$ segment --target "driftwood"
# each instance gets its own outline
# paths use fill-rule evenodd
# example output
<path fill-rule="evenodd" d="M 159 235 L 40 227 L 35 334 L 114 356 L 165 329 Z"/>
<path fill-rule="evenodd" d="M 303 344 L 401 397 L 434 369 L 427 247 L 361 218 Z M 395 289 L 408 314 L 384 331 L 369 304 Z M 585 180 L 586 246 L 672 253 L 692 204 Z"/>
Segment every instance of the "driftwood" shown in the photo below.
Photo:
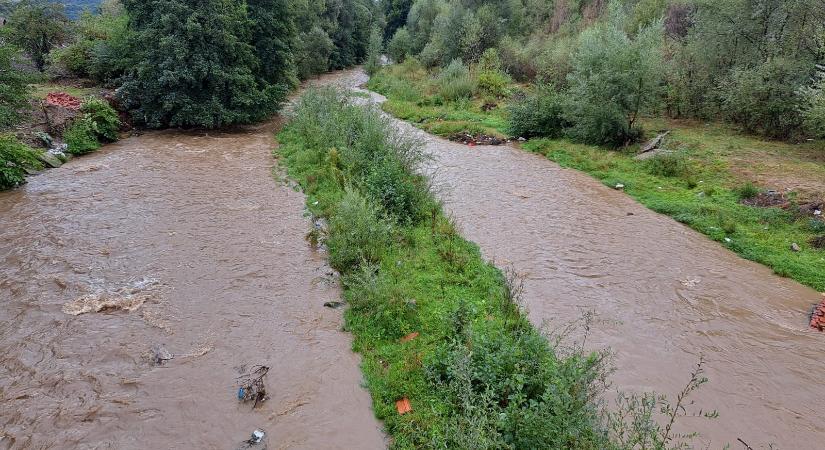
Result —
<path fill-rule="evenodd" d="M 643 146 L 641 147 L 640 154 L 649 152 L 658 149 L 661 145 L 665 138 L 669 135 L 671 131 L 669 130 L 661 134 L 660 134 L 653 139 L 648 142 Z"/>

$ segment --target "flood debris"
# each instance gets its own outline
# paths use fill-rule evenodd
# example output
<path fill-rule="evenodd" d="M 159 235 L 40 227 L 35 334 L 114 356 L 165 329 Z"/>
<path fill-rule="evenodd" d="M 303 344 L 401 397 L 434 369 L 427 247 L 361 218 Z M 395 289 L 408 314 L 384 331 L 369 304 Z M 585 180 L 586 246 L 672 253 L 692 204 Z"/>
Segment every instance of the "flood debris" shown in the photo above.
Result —
<path fill-rule="evenodd" d="M 396 402 L 396 409 L 399 415 L 404 415 L 408 413 L 412 412 L 412 407 L 410 401 L 406 396 Z"/>
<path fill-rule="evenodd" d="M 339 301 L 328 301 L 323 304 L 324 307 L 332 309 L 338 309 L 346 305 L 344 304 L 346 303 Z"/>
<path fill-rule="evenodd" d="M 63 312 L 70 315 L 78 316 L 83 314 L 116 311 L 121 310 L 129 312 L 133 312 L 139 309 L 148 301 L 152 299 L 153 294 L 147 290 L 160 283 L 157 280 L 150 278 L 145 278 L 119 289 L 113 292 L 101 291 L 85 295 L 71 302 L 64 304 L 62 308 Z"/>
<path fill-rule="evenodd" d="M 251 434 L 249 438 L 242 443 L 238 450 L 254 448 L 262 449 L 266 449 L 266 445 L 264 441 L 266 434 L 265 430 L 259 429 L 255 429 Z"/>
<path fill-rule="evenodd" d="M 417 338 L 420 334 L 419 332 L 413 332 L 401 338 L 400 341 L 401 343 L 405 343 L 413 340 Z"/>
<path fill-rule="evenodd" d="M 152 363 L 158 366 L 163 365 L 167 361 L 174 359 L 174 355 L 170 352 L 161 344 L 156 344 L 150 349 L 149 353 L 149 357 Z"/>
<path fill-rule="evenodd" d="M 268 366 L 259 365 L 252 367 L 251 371 L 238 378 L 239 386 L 237 396 L 239 401 L 245 403 L 253 402 L 253 409 L 268 398 L 264 381 L 264 379 L 270 369 Z"/>
<path fill-rule="evenodd" d="M 790 201 L 787 195 L 781 192 L 774 190 L 769 190 L 761 192 L 752 197 L 742 199 L 740 203 L 744 205 L 765 208 L 777 207 L 787 209 L 790 205 Z"/>
<path fill-rule="evenodd" d="M 474 135 L 466 131 L 458 133 L 454 133 L 447 138 L 451 141 L 456 142 L 471 146 L 480 145 L 493 145 L 495 146 L 505 144 L 507 141 L 496 137 L 484 134 L 478 134 Z"/>
<path fill-rule="evenodd" d="M 793 252 L 799 252 L 801 251 L 801 247 L 798 245 L 800 244 L 793 242 L 790 247 Z"/>
<path fill-rule="evenodd" d="M 640 153 L 646 153 L 660 148 L 664 140 L 672 131 L 668 130 L 658 135 L 653 139 L 649 141 L 640 148 Z"/>
<path fill-rule="evenodd" d="M 823 293 L 823 299 L 820 303 L 813 306 L 810 316 L 810 327 L 819 331 L 825 331 L 825 293 Z"/>

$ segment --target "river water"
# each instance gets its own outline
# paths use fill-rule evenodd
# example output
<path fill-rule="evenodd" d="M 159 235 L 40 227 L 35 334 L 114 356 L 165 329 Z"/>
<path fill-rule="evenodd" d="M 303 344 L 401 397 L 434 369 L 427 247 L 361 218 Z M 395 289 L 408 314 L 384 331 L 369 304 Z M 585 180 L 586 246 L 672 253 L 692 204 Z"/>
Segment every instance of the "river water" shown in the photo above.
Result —
<path fill-rule="evenodd" d="M 338 313 L 321 305 L 339 295 L 322 255 L 313 253 L 304 242 L 303 196 L 273 179 L 271 153 L 273 124 L 227 133 L 154 132 L 125 140 L 31 179 L 25 188 L 0 194 L 0 344 L 1 448 L 234 448 L 256 428 L 267 430 L 270 448 L 380 448 L 386 445 L 366 393 Z M 398 120 L 396 127 L 419 136 L 432 154 L 438 190 L 467 238 L 478 243 L 486 257 L 525 276 L 525 299 L 532 322 L 558 328 L 592 309 L 598 314 L 587 343 L 590 349 L 611 348 L 615 353 L 614 390 L 658 392 L 672 396 L 682 388 L 701 354 L 706 358 L 709 382 L 696 393 L 692 410 L 719 410 L 718 419 L 683 418 L 680 430 L 701 432 L 701 442 L 717 449 L 740 438 L 755 448 L 822 449 L 825 438 L 822 415 L 825 397 L 824 335 L 807 330 L 806 311 L 821 295 L 733 254 L 720 245 L 580 173 L 509 146 L 472 148 L 431 137 Z M 269 400 L 256 410 L 235 400 L 236 376 L 256 363 L 268 365 Z M 367 80 L 358 70 L 324 77 L 314 83 L 353 89 Z M 136 309 L 71 315 L 98 301 L 109 301 Z M 151 364 L 145 353 L 160 344 L 176 357 L 159 366 Z"/>
<path fill-rule="evenodd" d="M 322 306 L 340 295 L 323 254 L 314 253 L 303 238 L 309 228 L 302 195 L 273 177 L 274 124 L 223 133 L 152 132 L 129 138 L 30 179 L 27 186 L 0 195 L 0 448 L 161 449 L 236 449 L 257 427 L 266 431 L 269 448 L 306 448 L 375 449 L 387 446 L 380 425 L 373 415 L 369 395 L 361 386 L 358 357 L 350 351 L 351 339 L 341 331 L 341 313 Z M 237 402 L 237 378 L 258 364 L 271 367 L 265 381 L 270 399 L 257 408 Z M 147 355 L 153 347 L 175 358 L 156 366 Z M 93 308 L 108 301 L 109 309 L 72 316 Z M 134 311 L 115 309 L 125 305 Z"/>
<path fill-rule="evenodd" d="M 501 268 L 512 267 L 525 278 L 524 298 L 532 323 L 558 330 L 592 312 L 596 313 L 587 341 L 589 350 L 611 349 L 615 355 L 612 391 L 662 393 L 675 400 L 702 355 L 709 381 L 690 397 L 689 413 L 718 411 L 717 419 L 690 417 L 679 419 L 678 432 L 702 434 L 692 442 L 699 448 L 743 447 L 738 438 L 755 448 L 810 450 L 825 449 L 825 334 L 809 330 L 808 311 L 823 298 L 820 293 L 775 274 L 764 266 L 745 260 L 697 232 L 665 216 L 652 212 L 622 193 L 609 188 L 581 172 L 562 168 L 544 157 L 509 146 L 468 147 L 428 135 L 402 121 L 392 119 L 399 130 L 419 136 L 434 159 L 431 168 L 438 193 L 460 225 L 463 235 L 480 246 L 483 254 Z M 351 88 L 367 82 L 365 74 L 351 72 Z M 384 98 L 372 93 L 373 102 Z"/>

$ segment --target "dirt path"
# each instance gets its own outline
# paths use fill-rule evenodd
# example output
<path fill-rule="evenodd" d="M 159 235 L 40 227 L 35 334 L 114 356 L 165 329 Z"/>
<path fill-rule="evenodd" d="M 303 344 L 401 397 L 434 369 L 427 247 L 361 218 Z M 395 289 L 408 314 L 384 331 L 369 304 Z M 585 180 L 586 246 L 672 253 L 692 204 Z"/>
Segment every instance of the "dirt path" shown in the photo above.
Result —
<path fill-rule="evenodd" d="M 510 147 L 467 147 L 430 136 L 396 119 L 397 128 L 419 135 L 435 158 L 433 166 L 441 196 L 462 227 L 465 237 L 479 244 L 485 256 L 503 267 L 511 265 L 526 277 L 525 292 L 531 320 L 538 325 L 549 322 L 552 328 L 580 318 L 585 310 L 595 310 L 599 316 L 588 342 L 591 349 L 609 347 L 616 353 L 614 387 L 631 391 L 655 391 L 673 396 L 684 386 L 700 355 L 706 356 L 708 382 L 694 398 L 697 409 L 718 410 L 720 417 L 714 420 L 683 418 L 683 430 L 700 432 L 713 449 L 728 443 L 739 449 L 738 437 L 761 449 L 773 442 L 783 449 L 822 449 L 825 438 L 822 413 L 825 402 L 825 385 L 820 381 L 825 369 L 825 335 L 808 330 L 807 310 L 820 299 L 820 294 L 795 282 L 773 275 L 769 269 L 742 259 L 712 241 L 669 218 L 650 211 L 622 193 L 609 189 L 581 172 L 563 169 L 545 158 Z M 350 86 L 359 86 L 367 80 L 364 75 L 353 71 Z"/>
<path fill-rule="evenodd" d="M 358 368 L 358 358 L 350 350 L 350 337 L 341 331 L 341 312 L 324 308 L 322 304 L 340 295 L 322 254 L 313 253 L 305 241 L 304 197 L 271 177 L 273 129 L 272 125 L 230 133 L 152 132 L 120 142 L 31 179 L 26 187 L 0 195 L 0 448 L 234 449 L 258 427 L 267 431 L 269 448 L 377 449 L 386 446 Z M 236 376 L 256 363 L 272 367 L 266 379 L 270 398 L 257 411 L 236 401 Z M 134 311 L 108 311 L 72 316 L 63 311 L 66 304 L 88 295 L 87 304 L 103 298 L 140 307 Z M 159 343 L 176 357 L 156 367 L 144 355 Z"/>

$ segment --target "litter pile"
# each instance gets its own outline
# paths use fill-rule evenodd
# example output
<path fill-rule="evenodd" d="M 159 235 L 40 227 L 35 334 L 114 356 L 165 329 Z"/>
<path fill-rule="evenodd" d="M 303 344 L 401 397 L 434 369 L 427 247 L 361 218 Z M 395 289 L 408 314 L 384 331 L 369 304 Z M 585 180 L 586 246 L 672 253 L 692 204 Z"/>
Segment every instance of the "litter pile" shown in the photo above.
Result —
<path fill-rule="evenodd" d="M 69 94 L 64 92 L 53 92 L 47 94 L 46 100 L 46 104 L 50 105 L 63 107 L 72 110 L 79 110 L 81 106 L 81 101 L 80 99 Z"/>
<path fill-rule="evenodd" d="M 466 131 L 464 132 L 456 133 L 449 136 L 449 140 L 471 146 L 480 145 L 501 145 L 506 143 L 508 141 L 484 134 L 473 135 Z"/>
<path fill-rule="evenodd" d="M 811 317 L 810 325 L 811 327 L 820 331 L 825 331 L 825 294 L 823 294 L 823 300 L 819 304 L 814 306 L 812 310 Z"/>
<path fill-rule="evenodd" d="M 250 372 L 238 378 L 239 386 L 237 395 L 239 401 L 246 403 L 253 402 L 253 408 L 256 408 L 260 403 L 264 402 L 267 398 L 266 388 L 264 383 L 264 379 L 270 369 L 270 367 L 260 365 L 254 366 Z"/>

